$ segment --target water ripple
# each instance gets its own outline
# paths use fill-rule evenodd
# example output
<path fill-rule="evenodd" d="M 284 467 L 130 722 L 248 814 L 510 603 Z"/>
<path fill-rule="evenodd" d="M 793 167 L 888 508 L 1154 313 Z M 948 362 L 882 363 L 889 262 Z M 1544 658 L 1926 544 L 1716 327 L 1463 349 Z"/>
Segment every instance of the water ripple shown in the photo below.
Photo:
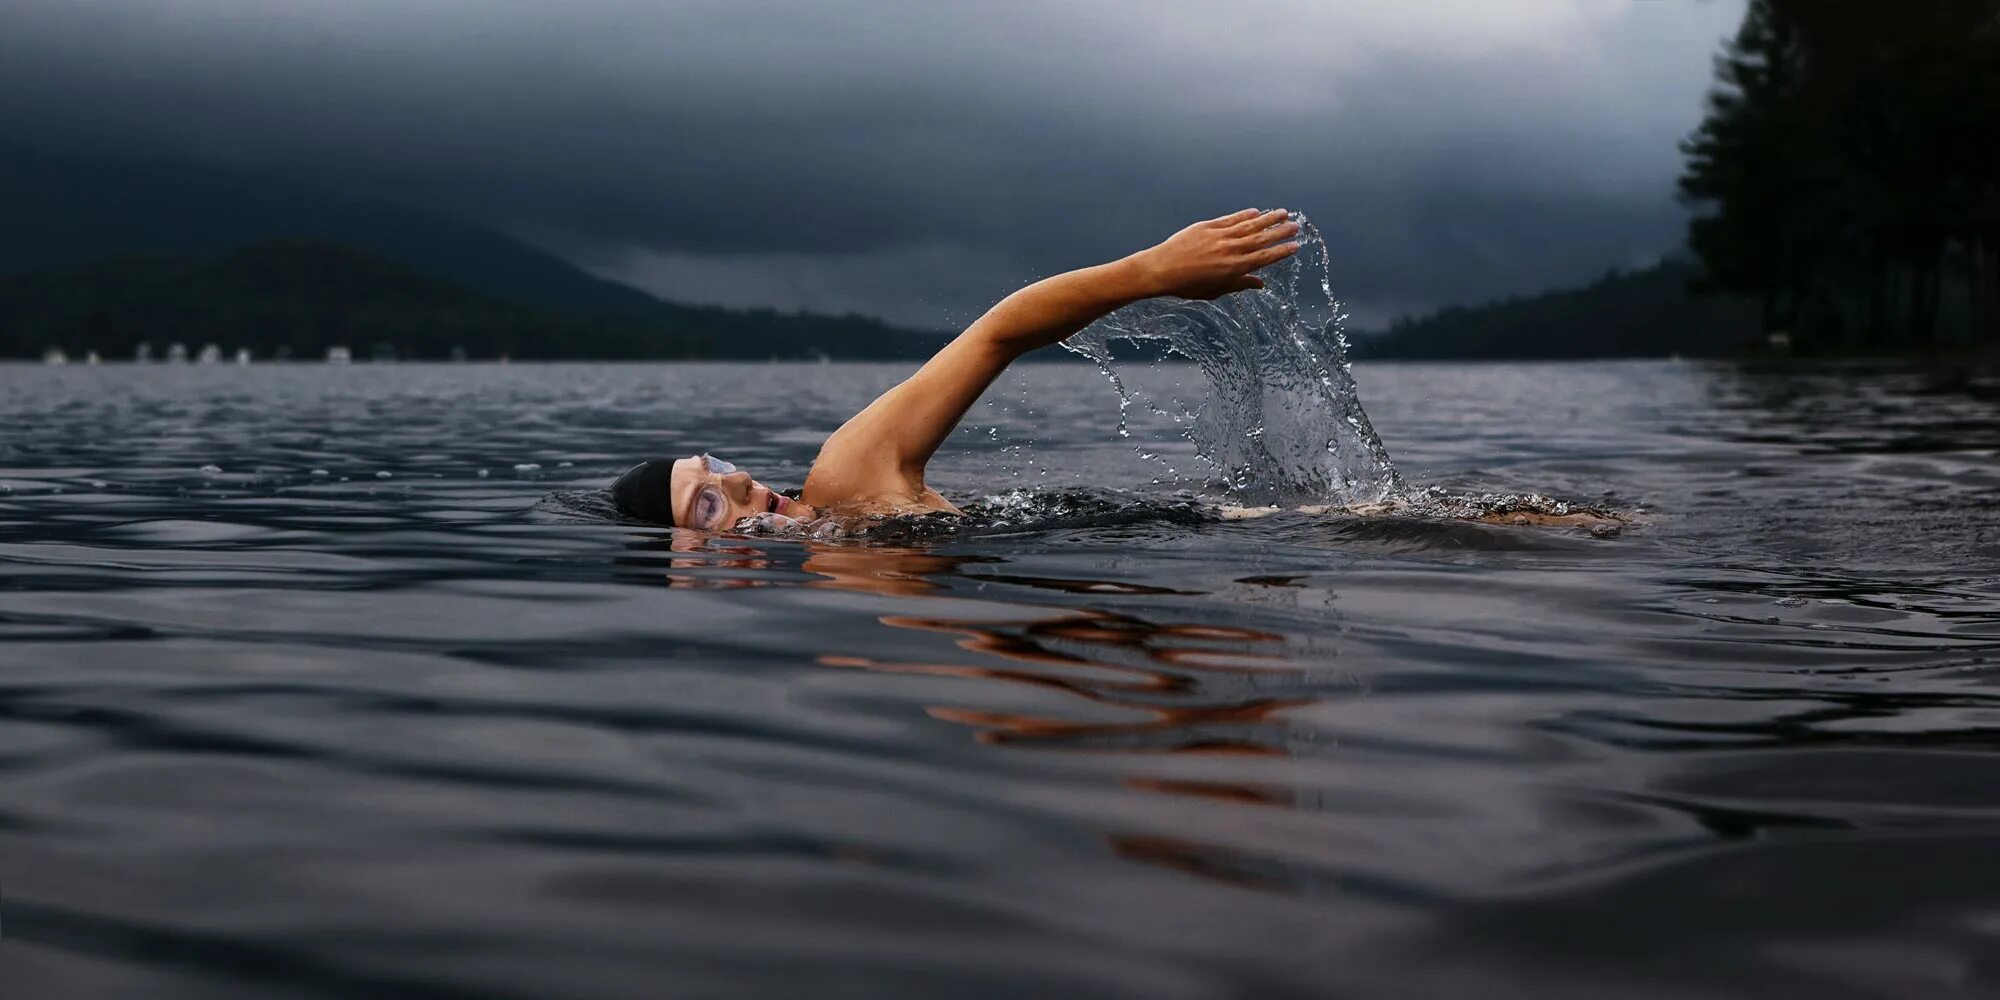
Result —
<path fill-rule="evenodd" d="M 2000 748 L 2000 422 L 1988 384 L 1903 369 L 1608 364 L 1555 366 L 1378 365 L 1357 370 L 1381 436 L 1406 476 L 1468 494 L 1537 492 L 1645 515 L 1621 536 L 1407 517 L 1278 516 L 1226 523 L 1170 481 L 1116 433 L 1118 403 L 1087 366 L 1030 366 L 1006 377 L 937 464 L 936 486 L 983 507 L 981 517 L 845 543 L 687 533 L 618 523 L 598 491 L 638 457 L 710 449 L 780 485 L 797 484 L 821 435 L 900 373 L 891 366 L 0 366 L 0 914 L 22 996 L 392 996 L 1059 995 L 1183 997 L 1370 995 L 1982 995 L 1999 991 L 2000 884 L 1983 874 L 2000 820 L 1991 772 Z M 1127 411 L 1134 440 L 1178 441 L 1172 412 Z M 1164 364 L 1134 378 L 1192 378 Z"/>

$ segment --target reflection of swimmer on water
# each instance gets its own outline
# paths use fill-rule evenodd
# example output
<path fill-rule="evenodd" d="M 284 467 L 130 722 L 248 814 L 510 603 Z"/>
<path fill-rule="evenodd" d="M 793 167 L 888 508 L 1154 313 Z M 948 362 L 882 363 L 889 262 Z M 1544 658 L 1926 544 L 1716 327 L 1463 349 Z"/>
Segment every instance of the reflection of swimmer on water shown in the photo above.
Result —
<path fill-rule="evenodd" d="M 823 445 L 797 501 L 781 495 L 730 464 L 704 454 L 645 462 L 626 473 L 611 487 L 614 501 L 625 514 L 647 521 L 715 531 L 763 514 L 803 521 L 824 514 L 956 512 L 957 508 L 924 483 L 928 460 L 990 383 L 1022 354 L 1061 341 L 1118 308 L 1157 296 L 1205 299 L 1264 286 L 1252 272 L 1296 254 L 1298 226 L 1285 210 L 1247 210 L 1188 226 L 1160 244 L 1114 262 L 1057 275 L 1020 289 L 993 307 L 904 382 L 892 388 L 840 427 Z"/>
<path fill-rule="evenodd" d="M 798 500 L 779 493 L 729 464 L 706 454 L 650 460 L 626 472 L 611 488 L 613 501 L 624 514 L 644 521 L 714 531 L 736 528 L 753 519 L 785 525 L 827 516 L 958 512 L 958 508 L 925 484 L 925 469 L 932 455 L 994 379 L 1020 355 L 1060 342 L 1121 307 L 1152 298 L 1210 299 L 1264 286 L 1254 272 L 1296 254 L 1300 225 L 1284 210 L 1248 210 L 1193 224 L 1157 245 L 1120 260 L 1051 277 L 1020 289 L 990 309 L 908 379 L 880 396 L 831 435 L 814 461 Z M 1581 523 L 1568 512 L 1535 512 L 1535 523 Z"/>

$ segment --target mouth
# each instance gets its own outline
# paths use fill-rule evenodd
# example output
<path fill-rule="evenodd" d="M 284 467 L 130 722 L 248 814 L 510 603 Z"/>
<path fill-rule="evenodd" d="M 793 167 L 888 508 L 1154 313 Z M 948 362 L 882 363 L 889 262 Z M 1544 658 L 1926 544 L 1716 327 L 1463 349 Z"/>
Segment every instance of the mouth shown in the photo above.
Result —
<path fill-rule="evenodd" d="M 787 499 L 780 494 L 774 491 L 767 491 L 767 511 L 773 513 L 782 513 Z"/>

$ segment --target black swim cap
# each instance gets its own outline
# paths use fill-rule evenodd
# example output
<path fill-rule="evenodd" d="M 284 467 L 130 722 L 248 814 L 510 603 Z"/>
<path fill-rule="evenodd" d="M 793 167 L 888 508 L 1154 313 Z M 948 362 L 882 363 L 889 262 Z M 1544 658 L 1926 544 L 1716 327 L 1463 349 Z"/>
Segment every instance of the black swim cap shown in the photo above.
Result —
<path fill-rule="evenodd" d="M 670 526 L 674 524 L 672 501 L 672 472 L 675 459 L 658 458 L 643 462 L 624 473 L 610 488 L 614 504 L 624 514 L 639 520 Z"/>

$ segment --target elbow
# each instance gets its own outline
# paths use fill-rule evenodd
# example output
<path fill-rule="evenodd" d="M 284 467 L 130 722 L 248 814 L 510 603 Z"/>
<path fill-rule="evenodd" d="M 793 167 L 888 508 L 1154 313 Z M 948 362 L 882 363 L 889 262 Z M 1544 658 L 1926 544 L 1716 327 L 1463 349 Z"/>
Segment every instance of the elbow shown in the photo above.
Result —
<path fill-rule="evenodd" d="M 983 362 L 1003 368 L 1034 346 L 1029 337 L 1018 335 L 1004 328 L 982 323 L 975 323 L 956 338 L 948 349 L 958 349 L 978 358 Z"/>

